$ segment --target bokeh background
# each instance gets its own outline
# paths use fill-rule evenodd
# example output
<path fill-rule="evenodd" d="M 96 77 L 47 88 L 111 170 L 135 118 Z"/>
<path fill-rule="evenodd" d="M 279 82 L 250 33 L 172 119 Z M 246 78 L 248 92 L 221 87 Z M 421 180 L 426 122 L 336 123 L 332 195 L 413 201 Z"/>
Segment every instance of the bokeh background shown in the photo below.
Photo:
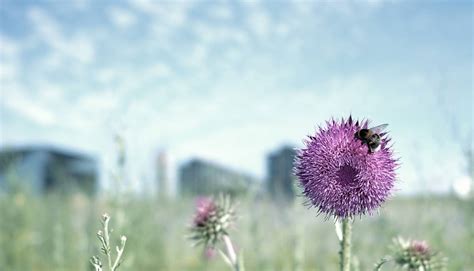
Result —
<path fill-rule="evenodd" d="M 88 257 L 98 253 L 95 233 L 99 226 L 98 217 L 105 211 L 109 212 L 116 229 L 130 237 L 123 270 L 224 270 L 219 260 L 205 260 L 198 249 L 190 248 L 184 237 L 196 195 L 229 192 L 239 200 L 242 220 L 235 230 L 237 242 L 244 250 L 249 270 L 335 270 L 337 266 L 337 243 L 332 224 L 304 207 L 291 173 L 292 149 L 301 147 L 303 139 L 330 118 L 353 117 L 370 119 L 374 125 L 388 123 L 396 154 L 400 158 L 399 179 L 393 199 L 375 216 L 361 219 L 355 230 L 356 268 L 367 270 L 383 255 L 392 237 L 399 235 L 426 240 L 450 259 L 448 270 L 474 270 L 469 251 L 474 251 L 473 166 L 473 5 L 471 1 L 161 1 L 100 1 L 80 0 L 26 1 L 0 0 L 0 270 L 88 270 Z"/>

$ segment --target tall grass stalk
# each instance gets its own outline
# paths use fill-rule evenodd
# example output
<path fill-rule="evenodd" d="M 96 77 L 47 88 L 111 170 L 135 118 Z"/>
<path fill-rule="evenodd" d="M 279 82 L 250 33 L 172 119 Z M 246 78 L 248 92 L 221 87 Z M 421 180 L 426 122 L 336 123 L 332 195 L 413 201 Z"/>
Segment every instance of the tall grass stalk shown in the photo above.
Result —
<path fill-rule="evenodd" d="M 116 271 L 122 262 L 122 258 L 126 243 L 127 238 L 123 234 L 119 240 L 121 241 L 120 246 L 115 246 L 116 252 L 116 256 L 114 260 L 111 258 L 113 257 L 112 252 L 112 247 L 110 242 L 109 227 L 110 216 L 108 214 L 104 214 L 101 221 L 102 225 L 102 230 L 98 230 L 97 236 L 101 244 L 101 252 L 107 256 L 108 270 L 111 271 Z M 91 263 L 95 269 L 95 271 L 103 271 L 102 264 L 101 260 L 97 256 L 93 256 L 90 260 Z"/>
<path fill-rule="evenodd" d="M 27 270 L 46 271 L 89 270 L 89 257 L 100 253 L 104 264 L 104 271 L 108 268 L 106 256 L 99 252 L 100 246 L 96 234 L 102 227 L 99 220 L 102 211 L 113 209 L 113 204 L 110 200 L 81 198 L 80 201 L 55 197 L 41 198 L 22 193 L 18 195 L 0 195 L 0 270 L 22 271 Z M 354 254 L 359 258 L 361 271 L 374 270 L 374 261 L 389 254 L 392 238 L 398 235 L 415 237 L 429 241 L 430 245 L 449 259 L 447 270 L 467 270 L 474 265 L 473 251 L 474 213 L 474 201 L 460 201 L 451 197 L 433 197 L 428 201 L 413 197 L 395 197 L 389 202 L 379 216 L 368 217 L 353 224 L 352 244 L 351 271 L 355 271 Z M 183 239 L 183 225 L 187 224 L 192 213 L 189 207 L 194 204 L 194 199 L 184 198 L 159 203 L 147 197 L 131 198 L 126 208 L 127 218 L 123 226 L 119 226 L 114 212 L 109 223 L 111 246 L 120 245 L 120 233 L 127 236 L 126 248 L 122 256 L 124 260 L 118 270 L 178 270 L 215 271 L 232 270 L 217 256 L 216 261 L 202 261 L 200 253 L 186 242 L 176 242 Z M 291 267 L 294 235 L 294 231 L 278 219 L 281 210 L 268 202 L 239 201 L 239 213 L 246 214 L 239 218 L 238 228 L 229 232 L 236 254 L 244 247 L 245 270 L 267 271 L 274 270 L 296 270 Z M 334 226 L 323 218 L 308 215 L 306 206 L 297 203 L 293 212 L 289 213 L 289 219 L 302 228 L 301 237 L 305 256 L 302 260 L 302 270 L 339 270 L 339 240 L 334 240 Z M 56 262 L 53 256 L 56 249 L 63 249 L 60 262 Z M 393 262 L 389 262 L 380 269 L 386 271 L 394 270 Z M 57 247 L 57 234 L 61 234 L 62 247 Z M 63 227 L 60 232 L 53 230 L 57 223 Z"/>

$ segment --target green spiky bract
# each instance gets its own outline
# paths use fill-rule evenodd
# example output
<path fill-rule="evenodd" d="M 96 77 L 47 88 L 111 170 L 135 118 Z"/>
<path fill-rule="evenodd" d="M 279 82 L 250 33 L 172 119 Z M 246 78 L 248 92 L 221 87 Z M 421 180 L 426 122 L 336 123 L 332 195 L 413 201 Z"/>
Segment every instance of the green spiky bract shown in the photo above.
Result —
<path fill-rule="evenodd" d="M 209 198 L 202 198 L 198 199 L 196 212 L 193 223 L 190 228 L 191 236 L 190 234 L 190 239 L 194 241 L 194 245 L 199 245 L 203 244 L 207 247 L 213 247 L 221 240 L 224 235 L 228 235 L 228 230 L 235 219 L 235 210 L 229 196 L 220 195 L 217 199 Z"/>

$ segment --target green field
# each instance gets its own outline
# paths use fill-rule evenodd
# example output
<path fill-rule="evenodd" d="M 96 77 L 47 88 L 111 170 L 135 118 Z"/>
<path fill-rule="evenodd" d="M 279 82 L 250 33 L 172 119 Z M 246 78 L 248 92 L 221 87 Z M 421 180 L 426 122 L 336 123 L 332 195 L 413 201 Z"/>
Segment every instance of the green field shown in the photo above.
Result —
<path fill-rule="evenodd" d="M 117 242 L 121 233 L 128 237 L 124 263 L 119 270 L 228 270 L 219 258 L 208 260 L 204 258 L 202 248 L 193 248 L 185 237 L 194 209 L 193 199 L 180 199 L 169 201 L 161 201 L 151 198 L 121 196 L 119 200 L 89 199 L 81 196 L 65 197 L 54 195 L 36 197 L 21 193 L 0 196 L 0 270 L 16 271 L 89 270 L 89 257 L 98 254 L 99 245 L 95 234 L 100 227 L 99 218 L 104 211 L 110 213 L 113 239 Z M 298 200 L 290 207 L 277 206 L 266 200 L 240 198 L 238 208 L 239 219 L 231 233 L 235 243 L 243 252 L 246 270 L 338 270 L 338 244 L 332 221 L 316 215 L 316 210 L 309 210 Z M 449 258 L 448 270 L 474 270 L 474 201 L 462 201 L 448 197 L 419 197 L 415 198 L 395 198 L 386 203 L 379 214 L 355 220 L 353 237 L 354 270 L 370 270 L 374 263 L 388 252 L 388 246 L 397 234 L 409 238 L 424 239 L 435 249 L 440 251 Z M 383 270 L 395 270 L 392 266 L 387 265 Z"/>

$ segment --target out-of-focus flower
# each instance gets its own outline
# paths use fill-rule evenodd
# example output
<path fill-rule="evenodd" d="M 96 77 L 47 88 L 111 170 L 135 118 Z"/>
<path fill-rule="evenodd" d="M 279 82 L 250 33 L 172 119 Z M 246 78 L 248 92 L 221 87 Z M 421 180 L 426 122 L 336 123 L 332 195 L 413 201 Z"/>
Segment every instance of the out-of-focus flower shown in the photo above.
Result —
<path fill-rule="evenodd" d="M 299 150 L 295 162 L 295 173 L 311 206 L 317 208 L 320 213 L 338 218 L 345 218 L 370 213 L 381 205 L 390 194 L 395 182 L 397 162 L 389 145 L 390 140 L 385 133 L 380 133 L 380 149 L 370 154 L 367 145 L 355 137 L 357 131 L 368 128 L 368 121 L 357 122 L 350 119 L 338 121 L 334 120 L 327 122 L 325 128 L 320 127 L 316 134 L 305 140 L 305 148 Z"/>
<path fill-rule="evenodd" d="M 217 254 L 216 249 L 212 247 L 205 247 L 204 250 L 203 255 L 206 260 L 210 260 L 214 259 Z"/>
<path fill-rule="evenodd" d="M 412 240 L 406 240 L 401 237 L 394 238 L 392 249 L 392 256 L 394 261 L 399 267 L 404 268 L 411 271 L 425 271 L 444 270 L 446 263 L 446 258 L 442 257 L 440 253 L 434 252 L 431 249 L 428 245 L 426 241 Z"/>
<path fill-rule="evenodd" d="M 409 247 L 412 251 L 414 253 L 421 255 L 429 255 L 429 248 L 427 243 L 426 242 L 426 241 L 413 240 L 410 245 Z"/>
<path fill-rule="evenodd" d="M 196 204 L 196 212 L 190 229 L 191 233 L 191 239 L 195 241 L 198 244 L 203 244 L 212 248 L 223 236 L 228 234 L 227 232 L 232 223 L 235 219 L 235 211 L 229 197 L 220 196 L 218 200 L 206 197 L 198 198 Z"/>
<path fill-rule="evenodd" d="M 464 200 L 469 199 L 470 195 L 472 195 L 471 192 L 473 188 L 473 181 L 470 176 L 466 175 L 458 179 L 452 184 L 452 188 L 454 192 L 455 195 L 459 198 Z"/>
<path fill-rule="evenodd" d="M 201 197 L 196 200 L 196 211 L 195 216 L 193 220 L 193 224 L 196 226 L 203 226 L 210 217 L 212 213 L 216 211 L 217 207 L 213 199 L 206 197 Z"/>

